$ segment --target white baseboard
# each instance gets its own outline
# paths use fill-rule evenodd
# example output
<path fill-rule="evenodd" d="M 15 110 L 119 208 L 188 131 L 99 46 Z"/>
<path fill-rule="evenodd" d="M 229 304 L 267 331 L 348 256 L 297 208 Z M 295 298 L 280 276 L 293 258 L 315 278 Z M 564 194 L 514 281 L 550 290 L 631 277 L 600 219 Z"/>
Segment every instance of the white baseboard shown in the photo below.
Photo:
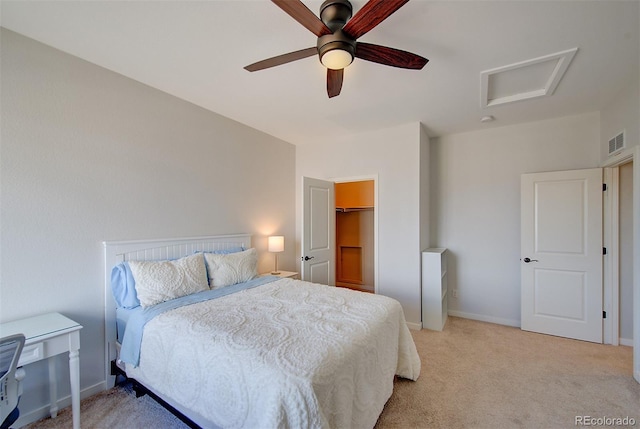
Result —
<path fill-rule="evenodd" d="M 22 410 L 19 418 L 14 425 L 14 426 L 18 428 L 50 416 L 49 405 L 45 406 L 23 414 Z M 80 395 L 81 399 L 89 397 L 106 390 L 107 386 L 105 381 L 104 381 L 81 390 Z M 67 407 L 71 406 L 71 395 L 66 396 L 58 399 L 58 409 L 61 410 Z"/>
<path fill-rule="evenodd" d="M 520 328 L 520 321 L 507 319 L 498 318 L 489 316 L 470 313 L 456 311 L 454 310 L 448 310 L 448 315 L 452 316 L 457 317 L 486 322 L 498 324 Z M 633 339 L 619 338 L 619 345 L 633 347 Z"/>
<path fill-rule="evenodd" d="M 633 339 L 619 338 L 619 344 L 625 346 L 633 347 Z"/>
<path fill-rule="evenodd" d="M 422 329 L 422 325 L 421 323 L 407 322 L 407 325 L 410 330 L 420 330 Z"/>
<path fill-rule="evenodd" d="M 520 320 L 515 320 L 500 318 L 484 315 L 463 312 L 452 310 L 448 310 L 448 315 L 463 318 L 480 321 L 503 325 L 520 328 Z"/>

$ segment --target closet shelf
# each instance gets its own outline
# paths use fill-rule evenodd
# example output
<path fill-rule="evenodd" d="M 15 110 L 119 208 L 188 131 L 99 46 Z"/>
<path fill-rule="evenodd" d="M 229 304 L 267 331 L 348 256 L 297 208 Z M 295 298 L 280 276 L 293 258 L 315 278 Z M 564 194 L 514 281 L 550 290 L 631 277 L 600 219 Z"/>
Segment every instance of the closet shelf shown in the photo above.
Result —
<path fill-rule="evenodd" d="M 336 212 L 344 213 L 351 212 L 361 211 L 374 210 L 374 207 L 336 207 Z"/>

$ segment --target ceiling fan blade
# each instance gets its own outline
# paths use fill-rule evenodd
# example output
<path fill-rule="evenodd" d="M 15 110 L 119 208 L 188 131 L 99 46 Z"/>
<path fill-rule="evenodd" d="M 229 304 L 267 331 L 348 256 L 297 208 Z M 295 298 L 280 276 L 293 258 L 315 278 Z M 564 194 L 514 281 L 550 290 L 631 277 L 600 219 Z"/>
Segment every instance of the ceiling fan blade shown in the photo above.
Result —
<path fill-rule="evenodd" d="M 327 69 L 327 91 L 329 98 L 334 97 L 340 94 L 343 81 L 343 77 L 344 69 L 335 70 L 331 69 Z"/>
<path fill-rule="evenodd" d="M 309 57 L 318 54 L 317 48 L 315 47 L 305 49 L 288 53 L 260 61 L 244 67 L 248 71 L 253 72 L 280 65 L 290 62 Z"/>
<path fill-rule="evenodd" d="M 358 42 L 356 46 L 355 57 L 365 60 L 399 68 L 414 69 L 418 70 L 423 68 L 429 60 L 425 58 L 415 54 L 397 49 L 373 44 Z"/>
<path fill-rule="evenodd" d="M 342 30 L 355 39 L 360 37 L 368 32 L 392 14 L 410 0 L 369 0 L 347 23 Z"/>
<path fill-rule="evenodd" d="M 275 4 L 318 37 L 323 35 L 332 34 L 331 30 L 309 9 L 299 0 L 271 0 Z"/>

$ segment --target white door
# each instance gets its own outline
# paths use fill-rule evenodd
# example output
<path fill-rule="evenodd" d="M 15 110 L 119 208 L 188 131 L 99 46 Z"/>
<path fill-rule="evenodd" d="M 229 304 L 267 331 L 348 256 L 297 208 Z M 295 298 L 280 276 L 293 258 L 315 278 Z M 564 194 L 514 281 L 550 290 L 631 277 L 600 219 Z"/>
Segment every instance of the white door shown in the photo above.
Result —
<path fill-rule="evenodd" d="M 335 285 L 335 212 L 334 183 L 313 178 L 303 177 L 303 199 L 302 252 L 301 271 L 303 280 L 324 284 Z"/>
<path fill-rule="evenodd" d="M 525 174 L 521 175 L 521 329 L 530 331 L 601 343 L 602 339 L 602 280 L 602 182 L 602 169 L 594 169 Z"/>

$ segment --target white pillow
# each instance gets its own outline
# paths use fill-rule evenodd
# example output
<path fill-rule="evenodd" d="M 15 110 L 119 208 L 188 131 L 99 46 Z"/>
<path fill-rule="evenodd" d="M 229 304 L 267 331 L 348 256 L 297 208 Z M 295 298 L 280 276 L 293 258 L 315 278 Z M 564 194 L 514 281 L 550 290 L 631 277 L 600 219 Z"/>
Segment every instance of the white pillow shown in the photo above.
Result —
<path fill-rule="evenodd" d="M 129 265 L 135 281 L 136 292 L 142 306 L 146 307 L 183 296 L 203 291 L 208 289 L 206 269 L 202 254 L 196 254 L 172 261 L 129 261 Z"/>
<path fill-rule="evenodd" d="M 208 273 L 209 285 L 211 289 L 215 289 L 251 280 L 257 276 L 257 252 L 254 247 L 245 251 L 229 254 L 216 254 L 204 253 Z"/>

